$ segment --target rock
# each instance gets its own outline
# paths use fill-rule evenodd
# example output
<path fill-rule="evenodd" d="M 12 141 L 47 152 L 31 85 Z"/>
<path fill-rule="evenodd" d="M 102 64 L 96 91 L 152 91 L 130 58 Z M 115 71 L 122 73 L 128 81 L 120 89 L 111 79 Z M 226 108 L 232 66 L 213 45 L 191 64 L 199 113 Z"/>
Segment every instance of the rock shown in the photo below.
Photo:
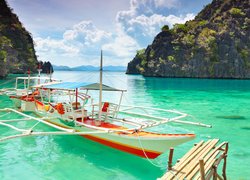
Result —
<path fill-rule="evenodd" d="M 0 70 L 0 78 L 6 77 L 10 73 L 26 73 L 28 69 L 32 72 L 36 72 L 37 62 L 37 57 L 35 53 L 34 45 L 33 40 L 31 35 L 23 26 L 19 20 L 16 14 L 13 13 L 11 8 L 7 4 L 5 0 L 1 0 L 0 3 L 0 65 L 1 63 Z"/>
<path fill-rule="evenodd" d="M 205 78 L 232 78 L 243 79 L 250 78 L 250 31 L 249 27 L 250 21 L 250 4 L 248 0 L 213 0 L 211 4 L 207 5 L 195 18 L 194 20 L 186 22 L 185 24 L 176 24 L 172 29 L 162 28 L 162 31 L 154 39 L 153 43 L 144 50 L 142 51 L 138 51 L 134 59 L 128 63 L 127 74 L 141 74 L 145 76 L 174 77 Z"/>

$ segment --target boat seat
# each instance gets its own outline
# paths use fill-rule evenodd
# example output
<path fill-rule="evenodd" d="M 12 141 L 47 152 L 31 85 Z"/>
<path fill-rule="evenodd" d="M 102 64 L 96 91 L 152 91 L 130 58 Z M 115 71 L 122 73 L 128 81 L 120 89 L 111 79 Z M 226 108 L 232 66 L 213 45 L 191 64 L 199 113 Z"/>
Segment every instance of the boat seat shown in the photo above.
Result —
<path fill-rule="evenodd" d="M 107 118 L 109 117 L 114 118 L 115 114 L 116 116 L 118 105 L 113 103 L 104 102 L 103 104 L 102 111 L 102 115 L 106 116 L 105 117 L 105 120 L 109 119 Z"/>
<path fill-rule="evenodd" d="M 73 109 L 75 110 L 80 108 L 81 106 L 80 102 L 73 102 L 72 105 Z"/>
<path fill-rule="evenodd" d="M 226 179 L 226 161 L 228 149 L 228 143 L 224 142 L 216 146 L 220 139 L 213 139 L 206 142 L 202 141 L 197 144 L 192 148 L 172 167 L 173 148 L 171 148 L 169 153 L 168 170 L 166 174 L 158 180 L 165 180 L 184 179 L 188 180 L 199 179 L 203 180 L 214 179 Z M 223 158 L 224 162 L 222 169 L 222 177 L 217 172 L 217 167 Z"/>
<path fill-rule="evenodd" d="M 105 102 L 103 103 L 102 104 L 102 120 L 106 121 L 107 120 L 110 118 L 116 117 L 115 116 L 117 113 L 118 105 L 113 103 Z M 96 106 L 98 107 L 98 105 L 97 105 L 93 105 L 92 114 L 92 115 L 94 119 L 98 117 L 99 111 L 99 109 L 97 108 L 95 109 Z"/>

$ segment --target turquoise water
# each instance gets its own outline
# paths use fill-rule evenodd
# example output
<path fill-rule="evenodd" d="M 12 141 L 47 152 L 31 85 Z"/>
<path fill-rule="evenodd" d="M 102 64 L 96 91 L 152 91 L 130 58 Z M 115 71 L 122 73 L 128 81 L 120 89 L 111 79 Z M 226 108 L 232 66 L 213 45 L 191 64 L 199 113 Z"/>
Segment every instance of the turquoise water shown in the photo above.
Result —
<path fill-rule="evenodd" d="M 104 72 L 104 83 L 109 85 L 128 90 L 123 100 L 124 104 L 171 109 L 175 109 L 189 114 L 195 117 L 188 117 L 187 120 L 212 124 L 214 128 L 205 128 L 186 125 L 175 125 L 179 128 L 184 128 L 197 134 L 196 139 L 175 148 L 174 159 L 178 159 L 197 142 L 211 138 L 218 138 L 222 141 L 229 141 L 229 151 L 227 169 L 227 174 L 229 179 L 249 179 L 250 175 L 249 167 L 250 165 L 250 145 L 249 141 L 250 133 L 250 80 L 223 80 L 201 79 L 176 79 L 154 78 L 145 78 L 141 76 L 131 75 L 126 75 L 120 72 Z M 156 164 L 161 167 L 156 167 L 146 160 L 95 143 L 77 136 L 44 136 L 42 137 L 30 137 L 11 140 L 0 143 L 0 179 L 106 179 L 127 179 L 131 180 L 136 179 L 155 179 L 163 175 L 166 170 L 167 165 L 168 151 L 153 161 Z M 53 77 L 67 81 L 98 81 L 98 73 L 94 72 L 59 72 L 54 72 Z M 0 88 L 14 86 L 14 76 L 10 76 L 7 80 L 0 80 Z M 13 103 L 7 98 L 0 95 L 0 108 L 11 107 Z M 39 129 L 44 130 L 51 130 L 53 129 L 39 124 Z M 0 133 L 3 134 L 7 133 L 8 129 L 0 126 Z M 114 99 L 119 95 L 108 95 L 109 98 Z M 19 126 L 26 126 L 22 122 Z"/>

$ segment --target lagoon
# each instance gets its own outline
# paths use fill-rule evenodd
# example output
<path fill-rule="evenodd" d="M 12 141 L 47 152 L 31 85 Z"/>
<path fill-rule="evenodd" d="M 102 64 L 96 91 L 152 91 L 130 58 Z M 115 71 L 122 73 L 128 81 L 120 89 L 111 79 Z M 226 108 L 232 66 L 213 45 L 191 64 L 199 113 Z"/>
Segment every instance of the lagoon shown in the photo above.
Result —
<path fill-rule="evenodd" d="M 249 165 L 250 167 L 250 144 L 248 140 L 250 136 L 250 80 L 217 80 L 213 79 L 163 78 L 144 77 L 140 75 L 127 75 L 123 72 L 104 72 L 104 84 L 128 90 L 123 100 L 123 104 L 136 105 L 157 108 L 175 109 L 191 115 L 187 120 L 209 124 L 213 126 L 212 128 L 205 128 L 186 125 L 174 125 L 178 128 L 183 129 L 196 133 L 197 138 L 190 142 L 184 144 L 175 148 L 174 160 L 177 160 L 197 142 L 211 138 L 218 138 L 222 141 L 229 141 L 229 152 L 227 165 L 227 174 L 229 179 L 248 179 L 250 176 Z M 45 136 L 41 137 L 31 137 L 12 140 L 0 143 L 0 179 L 105 179 L 155 179 L 163 175 L 166 170 L 167 165 L 168 151 L 152 162 L 158 166 L 156 167 L 146 160 L 138 157 L 115 150 L 76 136 Z M 66 81 L 79 81 L 94 82 L 98 81 L 99 72 L 73 71 L 56 71 L 52 77 Z M 0 88 L 9 87 L 13 87 L 15 82 L 16 75 L 11 75 L 5 80 L 0 80 Z M 6 97 L 0 95 L 0 108 L 11 107 L 13 103 Z M 8 129 L 0 126 L 0 134 L 5 133 Z M 39 125 L 41 129 L 47 130 L 52 129 L 43 125 Z M 115 99 L 116 96 L 109 96 L 105 98 Z"/>

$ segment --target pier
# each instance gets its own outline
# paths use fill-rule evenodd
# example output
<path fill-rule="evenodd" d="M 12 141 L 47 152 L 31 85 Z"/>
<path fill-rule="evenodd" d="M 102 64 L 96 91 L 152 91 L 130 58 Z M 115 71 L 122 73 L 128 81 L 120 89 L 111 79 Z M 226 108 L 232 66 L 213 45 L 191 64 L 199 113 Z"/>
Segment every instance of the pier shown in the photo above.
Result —
<path fill-rule="evenodd" d="M 196 144 L 179 160 L 177 162 L 173 167 L 172 162 L 174 150 L 172 147 L 169 152 L 168 167 L 168 171 L 158 180 L 179 180 L 186 179 L 184 180 L 194 179 L 198 179 L 205 180 L 214 179 L 225 180 L 227 179 L 226 174 L 226 167 L 228 148 L 228 142 L 223 142 L 217 146 L 219 139 L 214 139 L 206 141 L 207 142 L 202 141 Z M 222 160 L 224 161 L 222 167 L 222 174 L 219 176 L 218 169 L 219 164 Z"/>

